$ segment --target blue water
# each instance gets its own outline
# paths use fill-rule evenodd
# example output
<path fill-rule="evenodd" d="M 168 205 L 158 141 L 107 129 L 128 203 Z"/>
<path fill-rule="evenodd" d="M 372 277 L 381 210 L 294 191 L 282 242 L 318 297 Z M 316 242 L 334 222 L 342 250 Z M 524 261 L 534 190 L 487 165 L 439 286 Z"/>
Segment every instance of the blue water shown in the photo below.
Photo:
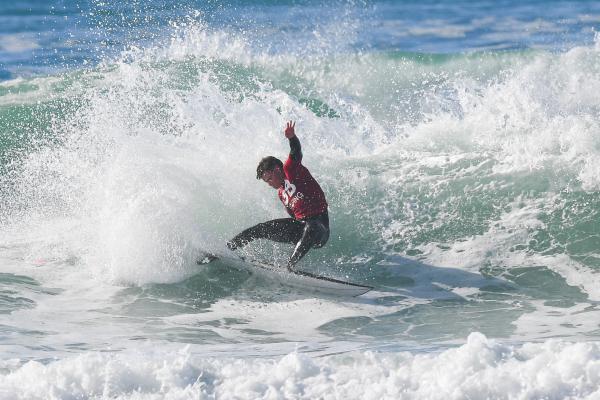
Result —
<path fill-rule="evenodd" d="M 600 2 L 482 1 L 463 2 L 361 1 L 114 2 L 98 1 L 0 3 L 0 398 L 200 398 L 577 399 L 598 396 L 600 293 L 600 38 Z M 374 291 L 355 299 L 316 294 L 234 268 L 223 260 L 201 267 L 195 263 L 202 251 L 226 252 L 225 241 L 252 224 L 286 216 L 273 191 L 254 177 L 256 162 L 268 154 L 284 157 L 289 152 L 281 131 L 286 120 L 295 120 L 306 164 L 326 192 L 332 227 L 331 239 L 325 248 L 309 252 L 300 268 L 373 286 Z M 245 249 L 255 257 L 283 263 L 292 247 L 258 241 Z"/>
<path fill-rule="evenodd" d="M 221 2 L 188 1 L 184 2 L 138 1 L 119 3 L 96 1 L 45 1 L 41 0 L 1 4 L 0 11 L 2 42 L 0 46 L 1 78 L 6 79 L 94 65 L 132 46 L 148 45 L 169 37 L 169 23 L 200 19 L 214 28 L 239 32 L 250 38 L 255 46 L 274 53 L 286 52 L 303 55 L 303 47 L 313 48 L 318 40 L 330 51 L 396 51 L 440 54 L 492 50 L 546 49 L 563 51 L 577 45 L 592 44 L 600 6 L 594 1 L 535 1 L 522 2 L 500 1 L 455 2 L 447 1 L 385 1 L 329 2 L 325 4 L 316 1 L 260 2 L 253 1 Z"/>

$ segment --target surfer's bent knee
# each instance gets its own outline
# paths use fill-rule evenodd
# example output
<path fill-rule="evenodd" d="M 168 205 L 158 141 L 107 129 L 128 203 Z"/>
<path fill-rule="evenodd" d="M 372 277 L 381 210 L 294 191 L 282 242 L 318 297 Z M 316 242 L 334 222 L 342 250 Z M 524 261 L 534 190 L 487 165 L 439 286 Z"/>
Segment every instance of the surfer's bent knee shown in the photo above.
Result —
<path fill-rule="evenodd" d="M 315 229 L 314 245 L 312 246 L 315 248 L 320 248 L 324 246 L 327 242 L 329 238 L 329 228 L 323 225 L 322 223 L 318 222 L 316 225 L 317 229 Z"/>
<path fill-rule="evenodd" d="M 329 238 L 330 231 L 328 225 L 328 217 L 327 213 L 325 213 L 320 215 L 305 222 L 307 224 L 306 228 L 311 239 L 312 245 L 311 247 L 316 248 L 320 248 L 324 246 L 327 242 Z"/>

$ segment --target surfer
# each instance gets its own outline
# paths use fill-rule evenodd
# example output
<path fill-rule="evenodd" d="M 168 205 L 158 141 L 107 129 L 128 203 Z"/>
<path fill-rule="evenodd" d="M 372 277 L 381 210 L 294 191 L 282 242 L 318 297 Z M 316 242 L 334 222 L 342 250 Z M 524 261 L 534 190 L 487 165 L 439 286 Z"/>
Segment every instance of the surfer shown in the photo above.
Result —
<path fill-rule="evenodd" d="M 295 122 L 289 121 L 283 133 L 290 143 L 290 153 L 285 163 L 272 156 L 264 157 L 258 164 L 256 177 L 278 191 L 278 195 L 290 217 L 263 222 L 248 228 L 226 243 L 230 250 L 235 250 L 241 248 L 250 242 L 257 239 L 266 239 L 283 243 L 297 243 L 288 261 L 287 268 L 292 271 L 298 261 L 312 248 L 320 248 L 325 245 L 329 237 L 328 205 L 321 187 L 302 163 L 302 155 L 300 142 L 295 133 Z"/>

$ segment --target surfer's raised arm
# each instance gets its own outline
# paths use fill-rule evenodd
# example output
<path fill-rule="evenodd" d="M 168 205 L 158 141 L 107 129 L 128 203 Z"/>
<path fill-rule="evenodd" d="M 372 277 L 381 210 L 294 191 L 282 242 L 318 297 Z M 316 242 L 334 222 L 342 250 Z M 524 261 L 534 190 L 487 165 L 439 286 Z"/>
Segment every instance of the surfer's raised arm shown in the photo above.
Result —
<path fill-rule="evenodd" d="M 285 137 L 289 139 L 290 147 L 290 156 L 294 161 L 299 162 L 301 161 L 302 157 L 300 141 L 295 134 L 295 122 L 289 121 L 286 125 L 284 132 Z"/>

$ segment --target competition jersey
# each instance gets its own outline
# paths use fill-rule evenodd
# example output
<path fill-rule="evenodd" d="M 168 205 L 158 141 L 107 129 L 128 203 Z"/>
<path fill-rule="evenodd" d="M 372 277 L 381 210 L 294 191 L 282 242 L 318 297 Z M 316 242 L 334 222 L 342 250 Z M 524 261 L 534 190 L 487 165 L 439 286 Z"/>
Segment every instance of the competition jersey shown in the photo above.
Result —
<path fill-rule="evenodd" d="M 285 174 L 284 186 L 278 189 L 278 196 L 288 211 L 295 219 L 300 220 L 318 215 L 326 212 L 328 206 L 323 191 L 306 167 L 301 164 L 302 156 L 300 150 L 300 142 L 295 136 L 290 142 L 292 151 L 283 166 L 284 176 Z"/>

